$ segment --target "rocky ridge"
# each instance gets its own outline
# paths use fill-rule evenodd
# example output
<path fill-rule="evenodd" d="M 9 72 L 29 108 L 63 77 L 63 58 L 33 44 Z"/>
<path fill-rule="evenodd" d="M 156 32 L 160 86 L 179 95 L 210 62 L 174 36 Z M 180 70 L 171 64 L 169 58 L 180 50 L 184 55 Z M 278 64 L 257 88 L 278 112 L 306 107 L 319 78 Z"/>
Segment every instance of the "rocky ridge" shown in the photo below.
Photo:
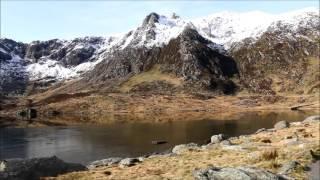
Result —
<path fill-rule="evenodd" d="M 0 88 L 4 94 L 19 94 L 38 89 L 49 87 L 53 84 L 70 80 L 82 78 L 87 81 L 103 84 L 107 81 L 107 86 L 114 86 L 126 80 L 131 76 L 147 71 L 156 65 L 160 64 L 161 72 L 172 73 L 185 79 L 188 87 L 191 83 L 209 89 L 220 89 L 211 87 L 222 86 L 228 86 L 226 90 L 232 92 L 235 88 L 235 83 L 230 81 L 230 77 L 240 75 L 241 87 L 257 92 L 264 92 L 273 93 L 275 90 L 259 86 L 268 82 L 268 74 L 281 74 L 278 69 L 285 66 L 290 66 L 283 77 L 290 79 L 290 85 L 288 89 L 281 89 L 278 91 L 293 91 L 289 88 L 304 81 L 296 81 L 305 78 L 308 67 L 302 69 L 303 73 L 294 69 L 298 67 L 304 67 L 309 57 L 317 57 L 319 34 L 319 15 L 316 9 L 305 9 L 299 11 L 277 15 L 272 15 L 260 12 L 238 13 L 218 13 L 204 18 L 187 21 L 177 16 L 168 17 L 152 13 L 146 17 L 140 26 L 125 34 L 112 37 L 88 37 L 71 40 L 63 40 L 35 41 L 31 43 L 21 43 L 6 39 L 0 39 L 0 73 L 1 77 Z M 272 73 L 264 73 L 265 65 L 272 70 Z M 313 80 L 304 80 L 311 84 L 315 82 L 317 75 Z M 250 26 L 243 22 L 251 20 Z M 263 24 L 259 19 L 266 19 Z"/>

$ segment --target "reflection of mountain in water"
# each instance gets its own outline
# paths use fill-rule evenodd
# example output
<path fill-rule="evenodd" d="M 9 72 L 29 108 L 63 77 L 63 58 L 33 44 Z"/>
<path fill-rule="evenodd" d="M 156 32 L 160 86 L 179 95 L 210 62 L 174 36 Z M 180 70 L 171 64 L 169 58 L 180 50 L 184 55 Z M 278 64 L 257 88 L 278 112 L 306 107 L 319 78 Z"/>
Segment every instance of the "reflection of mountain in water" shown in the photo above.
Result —
<path fill-rule="evenodd" d="M 87 163 L 91 161 L 116 156 L 127 157 L 138 156 L 154 152 L 159 152 L 167 150 L 178 144 L 194 142 L 199 143 L 204 143 L 206 139 L 215 134 L 223 133 L 232 136 L 253 133 L 258 129 L 263 128 L 271 128 L 276 122 L 281 120 L 296 121 L 303 120 L 309 113 L 288 112 L 281 113 L 251 113 L 239 114 L 239 119 L 227 120 L 219 120 L 219 117 L 214 118 L 218 120 L 206 119 L 196 119 L 192 121 L 177 121 L 157 123 L 148 123 L 128 122 L 112 123 L 105 125 L 89 125 L 73 127 L 54 127 L 15 129 L 0 129 L 1 135 L 5 134 L 5 136 L 1 136 L 0 159 L 13 158 L 26 158 L 55 155 L 67 161 L 74 162 Z M 167 144 L 157 145 L 152 145 L 152 140 L 164 140 L 169 142 Z"/>

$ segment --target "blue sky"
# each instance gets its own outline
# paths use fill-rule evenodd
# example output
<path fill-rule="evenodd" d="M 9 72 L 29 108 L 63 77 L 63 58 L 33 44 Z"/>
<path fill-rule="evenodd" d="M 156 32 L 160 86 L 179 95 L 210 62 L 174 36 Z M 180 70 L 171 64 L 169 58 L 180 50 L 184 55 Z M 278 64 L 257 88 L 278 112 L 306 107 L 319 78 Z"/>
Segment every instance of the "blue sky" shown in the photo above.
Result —
<path fill-rule="evenodd" d="M 151 12 L 156 12 L 160 14 L 170 14 L 174 12 L 184 18 L 194 18 L 204 16 L 224 10 L 241 12 L 245 11 L 258 10 L 273 13 L 280 13 L 307 7 L 319 7 L 318 1 L 305 0 L 301 1 L 277 1 L 273 0 L 263 1 L 256 1 L 252 0 L 242 1 L 231 0 L 223 1 L 186 1 L 178 0 L 164 1 L 160 0 L 156 1 L 149 0 L 141 1 L 91 1 L 87 0 L 77 1 L 65 1 L 59 0 L 53 1 L 47 0 L 39 1 L 21 0 L 19 1 L 1 0 L 1 37 L 9 38 L 20 41 L 27 42 L 34 40 L 46 40 L 56 38 L 69 39 L 77 37 L 96 35 L 94 36 L 103 36 L 114 33 L 125 32 L 141 24 L 145 16 Z"/>

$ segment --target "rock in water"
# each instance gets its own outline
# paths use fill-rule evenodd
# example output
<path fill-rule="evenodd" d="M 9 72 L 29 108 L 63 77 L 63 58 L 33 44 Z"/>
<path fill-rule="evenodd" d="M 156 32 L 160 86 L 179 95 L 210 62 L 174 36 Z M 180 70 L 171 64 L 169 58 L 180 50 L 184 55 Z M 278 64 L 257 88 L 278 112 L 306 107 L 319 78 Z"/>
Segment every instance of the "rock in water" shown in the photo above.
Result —
<path fill-rule="evenodd" d="M 201 170 L 197 170 L 193 172 L 193 175 L 195 179 L 200 180 L 279 180 L 283 179 L 282 177 L 278 175 L 268 171 L 251 167 L 247 167 L 227 168 L 220 168 L 212 167 L 207 169 Z"/>
<path fill-rule="evenodd" d="M 274 129 L 278 130 L 283 129 L 289 127 L 289 123 L 286 121 L 281 121 L 277 122 L 274 126 Z"/>
<path fill-rule="evenodd" d="M 7 160 L 1 162 L 2 169 L 3 169 L 0 173 L 0 179 L 3 180 L 37 180 L 43 177 L 49 177 L 56 176 L 60 174 L 76 171 L 82 171 L 87 169 L 86 167 L 80 164 L 67 163 L 59 159 L 55 156 L 51 157 L 43 158 L 35 158 L 26 160 L 18 159 Z"/>
<path fill-rule="evenodd" d="M 219 143 L 227 138 L 226 137 L 224 134 L 219 134 L 217 135 L 213 135 L 211 138 L 211 143 Z"/>
<path fill-rule="evenodd" d="M 159 145 L 169 143 L 167 141 L 161 140 L 155 140 L 150 142 L 154 145 Z"/>
<path fill-rule="evenodd" d="M 311 122 L 319 122 L 320 120 L 320 115 L 313 115 L 315 116 L 311 116 L 307 118 L 304 120 L 303 121 L 304 123 Z"/>
<path fill-rule="evenodd" d="M 259 134 L 259 133 L 267 131 L 267 129 L 265 128 L 260 128 L 262 129 L 258 129 L 255 134 Z"/>

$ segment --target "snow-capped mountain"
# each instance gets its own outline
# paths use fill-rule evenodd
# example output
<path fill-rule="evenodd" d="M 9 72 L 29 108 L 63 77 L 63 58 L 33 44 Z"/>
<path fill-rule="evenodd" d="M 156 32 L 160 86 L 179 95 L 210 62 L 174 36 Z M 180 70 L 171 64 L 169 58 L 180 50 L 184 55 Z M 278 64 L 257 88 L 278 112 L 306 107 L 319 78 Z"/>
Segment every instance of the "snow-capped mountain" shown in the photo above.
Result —
<path fill-rule="evenodd" d="M 149 47 L 158 46 L 158 47 L 168 43 L 171 39 L 176 38 L 183 31 L 185 27 L 191 27 L 197 30 L 202 36 L 215 43 L 223 46 L 227 50 L 229 49 L 231 44 L 235 42 L 239 42 L 247 38 L 257 38 L 267 31 L 276 30 L 280 25 L 285 26 L 292 31 L 296 31 L 301 27 L 306 28 L 309 26 L 315 27 L 319 25 L 319 11 L 315 8 L 306 8 L 306 9 L 275 15 L 257 11 L 240 13 L 232 12 L 222 12 L 213 14 L 206 17 L 187 20 L 183 20 L 178 16 L 174 15 L 170 17 L 163 16 L 153 13 L 146 17 L 142 25 L 124 36 L 121 42 L 121 47 L 125 47 L 129 45 L 144 46 Z"/>
<path fill-rule="evenodd" d="M 98 64 L 103 61 L 108 61 L 109 57 L 126 49 L 147 48 L 147 49 L 160 48 L 168 45 L 170 41 L 177 38 L 186 29 L 194 29 L 211 43 L 206 43 L 206 46 L 217 52 L 224 54 L 236 45 L 240 44 L 248 38 L 253 43 L 266 32 L 280 32 L 293 38 L 302 36 L 312 41 L 311 35 L 319 38 L 319 14 L 318 9 L 312 8 L 302 10 L 280 14 L 269 14 L 257 11 L 240 13 L 230 12 L 226 12 L 216 13 L 205 17 L 188 20 L 185 20 L 176 15 L 169 17 L 152 13 L 145 18 L 141 25 L 127 33 L 109 37 L 92 37 L 78 38 L 70 41 L 64 40 L 35 41 L 29 44 L 21 43 L 6 39 L 0 39 L 0 72 L 1 80 L 0 84 L 6 84 L 29 81 L 54 82 L 71 79 L 81 78 L 83 74 L 93 69 Z M 308 35 L 301 33 L 305 28 L 310 30 Z"/>
<path fill-rule="evenodd" d="M 202 35 L 207 38 L 213 42 L 224 45 L 225 49 L 229 49 L 232 43 L 239 42 L 247 38 L 251 38 L 255 39 L 261 36 L 264 32 L 269 31 L 273 31 L 277 30 L 279 26 L 285 26 L 289 29 L 293 31 L 297 31 L 300 27 L 306 28 L 309 26 L 315 27 L 319 25 L 319 11 L 314 8 L 308 8 L 302 10 L 286 13 L 275 15 L 257 11 L 248 12 L 242 13 L 226 12 L 216 13 L 203 18 L 200 18 L 192 21 L 196 28 L 200 33 Z"/>

